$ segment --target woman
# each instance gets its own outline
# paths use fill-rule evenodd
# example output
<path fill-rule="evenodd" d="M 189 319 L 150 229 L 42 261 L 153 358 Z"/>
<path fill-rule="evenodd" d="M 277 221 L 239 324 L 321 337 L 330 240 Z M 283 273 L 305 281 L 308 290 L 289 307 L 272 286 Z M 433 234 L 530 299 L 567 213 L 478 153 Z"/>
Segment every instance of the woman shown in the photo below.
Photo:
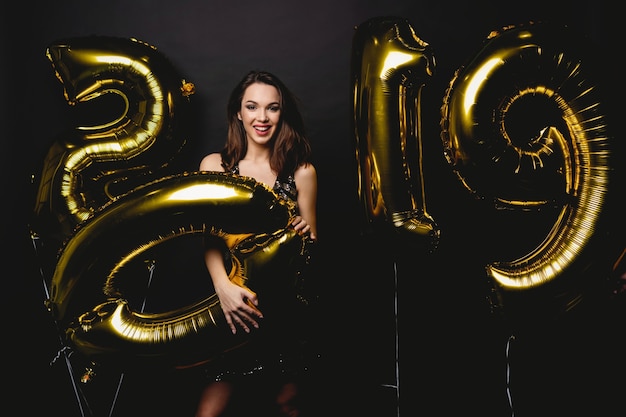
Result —
<path fill-rule="evenodd" d="M 221 152 L 209 154 L 202 159 L 199 169 L 203 171 L 220 171 L 251 177 L 273 189 L 279 197 L 295 201 L 298 213 L 290 226 L 313 242 L 317 240 L 316 208 L 317 190 L 317 176 L 315 168 L 310 161 L 311 147 L 305 132 L 303 120 L 295 97 L 285 85 L 273 74 L 261 71 L 250 71 L 233 89 L 227 106 L 228 128 L 227 142 Z M 302 343 L 286 341 L 276 333 L 271 333 L 265 346 L 247 345 L 227 354 L 215 364 L 219 369 L 210 370 L 212 381 L 203 391 L 195 417 L 225 416 L 250 398 L 233 401 L 237 388 L 248 384 L 257 394 L 270 385 L 254 380 L 253 375 L 282 376 L 278 389 L 273 394 L 273 407 L 279 415 L 296 416 L 301 415 L 295 404 L 300 388 L 296 380 L 305 364 L 298 350 Z M 205 261 L 227 322 L 233 334 L 242 331 L 250 333 L 264 326 L 262 314 L 256 292 L 232 283 L 228 278 L 222 250 L 208 238 Z"/>

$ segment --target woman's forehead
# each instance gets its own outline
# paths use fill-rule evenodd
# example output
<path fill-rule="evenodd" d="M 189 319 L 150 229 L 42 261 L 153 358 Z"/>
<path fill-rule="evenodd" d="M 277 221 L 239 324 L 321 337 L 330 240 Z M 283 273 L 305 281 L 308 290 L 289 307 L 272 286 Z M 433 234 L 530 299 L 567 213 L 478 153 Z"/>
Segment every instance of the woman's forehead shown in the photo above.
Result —
<path fill-rule="evenodd" d="M 276 103 L 280 101 L 280 96 L 277 88 L 274 86 L 262 83 L 254 83 L 247 87 L 244 93 L 242 100 L 243 102 L 252 101 L 259 103 Z"/>

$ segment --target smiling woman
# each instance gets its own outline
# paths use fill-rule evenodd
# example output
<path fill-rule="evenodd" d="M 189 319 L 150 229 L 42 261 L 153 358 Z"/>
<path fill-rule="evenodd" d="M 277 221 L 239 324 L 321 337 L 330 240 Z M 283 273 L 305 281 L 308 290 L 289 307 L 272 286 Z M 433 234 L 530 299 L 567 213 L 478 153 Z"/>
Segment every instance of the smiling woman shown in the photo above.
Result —
<path fill-rule="evenodd" d="M 5 315 L 6 335 L 17 358 L 12 361 L 7 406 L 33 415 L 194 415 L 202 389 L 230 366 L 208 363 L 170 372 L 119 372 L 116 361 L 111 367 L 99 366 L 88 383 L 70 384 L 92 363 L 57 333 L 68 329 L 82 349 L 91 349 L 102 362 L 109 347 L 119 349 L 132 362 L 133 353 L 155 353 L 161 364 L 190 366 L 180 342 L 187 339 L 198 363 L 211 356 L 212 346 L 191 343 L 195 324 L 210 315 L 222 325 L 197 327 L 204 336 L 216 329 L 224 341 L 254 337 L 274 315 L 267 297 L 279 297 L 261 276 L 257 257 L 266 243 L 259 235 L 231 248 L 220 237 L 200 232 L 242 217 L 202 218 L 215 213 L 202 188 L 184 186 L 218 172 L 199 172 L 199 157 L 221 150 L 231 120 L 244 132 L 243 122 L 236 118 L 226 121 L 221 110 L 236 83 L 251 68 L 269 68 L 298 90 L 315 157 L 314 166 L 319 180 L 319 244 L 305 240 L 305 249 L 315 249 L 324 313 L 314 317 L 323 326 L 324 367 L 317 376 L 327 389 L 314 399 L 323 416 L 399 415 L 397 397 L 389 394 L 401 373 L 402 416 L 442 408 L 442 415 L 507 416 L 502 328 L 486 304 L 486 265 L 504 266 L 504 275 L 512 276 L 505 263 L 532 252 L 555 225 L 552 208 L 495 209 L 491 200 L 495 186 L 509 202 L 547 200 L 565 174 L 561 149 L 576 157 L 597 155 L 587 136 L 585 149 L 565 145 L 573 139 L 562 118 L 525 148 L 543 163 L 542 169 L 488 171 L 488 156 L 498 155 L 499 146 L 477 153 L 470 141 L 454 143 L 468 153 L 470 165 L 453 166 L 445 159 L 439 111 L 453 73 L 488 33 L 505 26 L 526 21 L 564 23 L 574 31 L 568 41 L 587 33 L 595 43 L 584 62 L 602 66 L 590 95 L 605 112 L 618 115 L 624 87 L 618 42 L 623 37 L 619 2 L 585 2 L 581 7 L 531 0 L 514 4 L 503 13 L 500 1 L 467 4 L 397 0 L 300 2 L 112 1 L 15 2 L 5 19 L 29 16 L 12 27 L 10 38 L 3 44 L 4 106 L 3 197 L 10 215 L 4 217 L 9 248 L 6 265 L 26 266 L 28 272 L 5 280 L 5 296 L 20 301 Z M 536 337 L 538 349 L 528 349 L 535 329 L 516 335 L 512 356 L 527 365 L 511 369 L 512 393 L 526 415 L 575 415 L 589 404 L 587 415 L 610 415 L 620 409 L 625 385 L 604 376 L 624 374 L 621 314 L 604 314 L 624 296 L 607 297 L 600 291 L 598 304 L 586 310 L 584 301 L 561 321 L 537 320 L 549 329 L 551 338 Z M 604 163 L 591 158 L 581 167 L 577 193 L 559 194 L 568 209 L 558 229 L 567 235 L 548 235 L 561 253 L 551 252 L 539 260 L 561 257 L 589 222 L 592 242 L 583 235 L 588 264 L 612 266 L 606 246 L 623 245 L 624 221 L 618 191 L 624 189 L 624 141 L 612 141 L 605 196 L 595 218 L 579 215 L 594 209 Z M 220 303 L 206 307 L 198 322 L 195 309 L 207 297 L 218 299 L 204 261 L 204 240 L 216 243 L 227 269 L 253 269 L 246 287 L 256 294 L 263 317 L 258 329 L 241 317 L 249 332 L 230 314 L 238 331 L 233 335 Z M 161 186 L 176 190 L 173 197 L 198 202 L 197 219 L 176 203 L 181 213 L 159 211 L 152 224 L 100 214 L 140 198 L 139 186 L 162 179 Z M 514 149 L 546 118 L 558 120 L 559 107 L 548 94 L 531 88 L 506 108 L 506 129 Z M 505 297 L 494 301 L 506 306 L 506 317 L 517 306 L 522 320 L 543 300 L 536 289 L 564 283 L 566 298 L 581 293 L 568 280 L 550 280 L 525 290 L 504 289 Z M 489 74 L 483 93 L 501 97 L 526 71 L 513 68 L 535 50 L 521 48 L 508 63 Z M 423 257 L 395 233 L 406 226 L 409 233 L 442 229 L 437 250 Z M 465 123 L 472 133 L 493 123 L 488 113 L 501 105 L 457 82 L 456 91 L 477 99 L 479 125 Z M 260 169 L 256 159 L 239 161 L 239 176 L 258 176 L 262 186 L 273 188 L 278 173 Z M 266 399 L 265 378 L 252 376 L 242 383 L 251 389 L 238 397 L 252 408 Z M 416 32 L 356 28 L 373 17 L 411 23 Z M 372 226 L 378 219 L 393 221 L 393 233 L 363 235 L 360 222 L 363 210 Z M 61 256 L 61 266 L 83 268 L 79 276 L 58 270 L 53 300 L 48 291 L 64 240 L 78 237 Z M 371 79 L 349 79 L 351 45 Z M 280 178 L 281 199 L 307 184 L 306 177 Z M 252 137 L 261 144 L 264 131 L 277 128 L 270 119 L 254 122 Z M 151 46 L 128 38 L 140 38 L 166 52 L 171 62 L 184 69 L 185 80 Z M 227 192 L 226 176 L 238 175 L 217 164 L 219 171 L 218 188 Z M 52 308 L 66 311 L 57 324 L 42 301 L 52 300 Z M 359 168 L 366 168 L 357 174 L 353 135 L 359 128 Z M 557 296 L 546 298 L 546 305 L 573 306 Z M 514 271 L 527 272 L 538 265 L 511 263 Z M 577 271 L 592 274 L 582 263 L 570 267 L 574 279 Z M 606 118 L 606 125 L 619 129 L 620 117 Z M 518 191 L 541 199 L 507 198 Z M 198 177 L 163 179 L 185 171 Z M 298 267 L 276 252 L 275 261 Z M 50 70 L 51 59 L 61 59 L 57 72 Z M 193 80 L 195 92 L 189 97 L 186 79 Z M 117 323 L 134 332 L 128 340 Z M 355 117 L 352 107 L 356 98 L 362 106 Z M 21 198 L 25 188 L 33 191 L 31 200 Z M 181 317 L 190 312 L 191 321 L 179 326 Z M 64 95 L 82 100 L 68 106 Z M 270 111 L 268 104 L 254 99 L 259 108 Z M 479 373 L 490 385 L 474 383 Z M 143 243 L 162 242 L 141 252 Z M 99 35 L 121 38 L 111 44 Z M 85 251 L 101 246 L 102 253 L 92 254 Z M 362 48 L 352 42 L 357 31 Z M 105 283 L 112 299 L 101 293 Z M 98 43 L 81 42 L 82 35 Z M 417 340 L 403 336 L 418 332 Z"/>
<path fill-rule="evenodd" d="M 203 164 L 203 172 L 186 172 L 157 178 L 186 141 L 178 124 L 185 108 L 182 103 L 194 91 L 190 84 L 179 78 L 152 46 L 130 39 L 92 37 L 72 39 L 49 47 L 48 54 L 71 106 L 113 94 L 122 97 L 123 107 L 107 122 L 76 127 L 83 134 L 52 146 L 40 175 L 31 233 L 36 249 L 54 250 L 54 238 L 61 249 L 51 277 L 41 276 L 51 292 L 45 303 L 62 332 L 61 338 L 65 346 L 92 363 L 126 371 L 151 368 L 189 368 L 205 364 L 260 337 L 233 330 L 239 315 L 231 316 L 229 299 L 224 303 L 219 284 L 199 302 L 174 309 L 148 313 L 129 302 L 127 291 L 130 268 L 162 244 L 192 236 L 205 236 L 207 242 L 221 241 L 217 256 L 228 261 L 221 265 L 229 285 L 247 292 L 246 304 L 261 295 L 268 329 L 260 333 L 287 334 L 284 325 L 299 326 L 298 321 L 277 321 L 276 314 L 283 314 L 293 319 L 293 305 L 300 306 L 307 302 L 299 293 L 295 280 L 309 255 L 305 245 L 315 240 L 315 171 L 308 161 L 310 146 L 302 131 L 303 124 L 289 91 L 258 82 L 246 93 L 245 105 L 237 108 L 240 133 L 253 139 L 234 152 L 245 149 L 247 157 L 237 159 L 246 175 L 239 175 L 239 165 L 228 172 L 215 172 Z M 253 152 L 271 144 L 277 147 L 270 164 L 269 153 Z M 259 79 L 283 87 L 270 74 L 259 73 Z M 95 376 L 90 370 L 81 379 L 92 382 Z M 307 223 L 298 209 L 311 220 Z M 280 309 L 288 304 L 289 312 Z"/>
<path fill-rule="evenodd" d="M 217 417 L 246 409 L 239 390 L 251 381 L 251 375 L 261 378 L 261 384 L 271 390 L 267 392 L 269 409 L 259 408 L 253 411 L 259 414 L 271 415 L 275 412 L 285 415 L 307 412 L 299 408 L 311 406 L 302 404 L 304 394 L 300 392 L 315 353 L 302 348 L 309 344 L 310 331 L 297 306 L 303 299 L 284 293 L 277 286 L 262 295 L 229 279 L 219 242 L 212 238 L 206 240 L 206 264 L 226 320 L 233 334 L 244 332 L 252 336 L 252 342 L 242 349 L 224 355 L 208 372 L 212 381 L 203 392 L 197 411 L 196 417 Z M 295 205 L 295 216 L 290 219 L 290 229 L 313 244 L 317 239 L 317 178 L 315 169 L 310 161 L 311 149 L 295 97 L 279 78 L 266 71 L 249 71 L 233 89 L 227 107 L 229 127 L 227 141 L 221 152 L 207 155 L 201 161 L 199 170 L 223 172 L 254 179 L 271 188 L 281 200 Z M 297 275 L 293 275 L 288 281 L 297 281 Z"/>

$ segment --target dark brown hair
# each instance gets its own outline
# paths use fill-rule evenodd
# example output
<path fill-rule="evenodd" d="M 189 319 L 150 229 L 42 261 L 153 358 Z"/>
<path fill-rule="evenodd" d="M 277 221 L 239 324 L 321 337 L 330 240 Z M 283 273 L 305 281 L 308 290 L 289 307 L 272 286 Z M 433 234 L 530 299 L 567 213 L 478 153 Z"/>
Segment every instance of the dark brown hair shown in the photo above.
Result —
<path fill-rule="evenodd" d="M 237 117 L 245 91 L 249 86 L 255 83 L 262 83 L 276 87 L 279 93 L 280 99 L 281 118 L 276 132 L 271 140 L 272 146 L 270 161 L 271 168 L 281 177 L 292 174 L 298 167 L 309 162 L 311 155 L 311 147 L 306 133 L 302 115 L 298 107 L 298 100 L 279 78 L 267 71 L 249 71 L 231 92 L 227 107 L 228 132 L 227 141 L 221 152 L 222 164 L 226 171 L 230 171 L 245 155 L 247 148 L 246 134 L 241 121 Z"/>

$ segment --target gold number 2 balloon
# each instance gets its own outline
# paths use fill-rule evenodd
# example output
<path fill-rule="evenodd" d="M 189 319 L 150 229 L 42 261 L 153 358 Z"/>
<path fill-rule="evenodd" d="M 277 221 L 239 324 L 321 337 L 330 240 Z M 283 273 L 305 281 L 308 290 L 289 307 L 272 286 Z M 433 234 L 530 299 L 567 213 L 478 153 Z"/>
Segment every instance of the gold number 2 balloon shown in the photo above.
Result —
<path fill-rule="evenodd" d="M 75 225 L 89 217 L 97 208 L 133 187 L 131 181 L 125 188 L 122 184 L 132 178 L 153 175 L 166 166 L 187 141 L 185 134 L 188 96 L 193 93 L 193 84 L 184 81 L 165 57 L 152 46 L 134 39 L 95 36 L 74 38 L 54 43 L 48 47 L 46 54 L 63 86 L 65 98 L 69 105 L 88 109 L 82 113 L 98 113 L 98 120 L 85 121 L 59 140 L 50 148 L 41 171 L 35 209 L 36 220 L 45 227 L 57 222 L 62 235 L 68 235 Z"/>
<path fill-rule="evenodd" d="M 353 40 L 352 59 L 353 119 L 359 176 L 359 197 L 365 209 L 365 215 L 369 225 L 390 221 L 397 231 L 418 237 L 433 249 L 438 244 L 439 230 L 435 222 L 426 209 L 422 163 L 420 112 L 420 94 L 426 79 L 434 72 L 435 60 L 429 45 L 417 37 L 413 29 L 405 19 L 390 17 L 378 17 L 369 20 L 357 27 Z"/>
<path fill-rule="evenodd" d="M 606 198 L 610 180 L 610 142 L 597 86 L 593 84 L 589 65 L 583 60 L 584 43 L 567 28 L 538 23 L 505 28 L 492 33 L 475 56 L 456 73 L 449 86 L 442 109 L 442 134 L 445 156 L 464 186 L 478 198 L 493 202 L 497 208 L 535 212 L 548 211 L 556 214 L 552 226 L 543 240 L 531 251 L 515 260 L 494 262 L 486 266 L 487 274 L 502 291 L 518 291 L 545 286 L 570 271 L 590 245 L 603 214 L 607 212 Z"/>

